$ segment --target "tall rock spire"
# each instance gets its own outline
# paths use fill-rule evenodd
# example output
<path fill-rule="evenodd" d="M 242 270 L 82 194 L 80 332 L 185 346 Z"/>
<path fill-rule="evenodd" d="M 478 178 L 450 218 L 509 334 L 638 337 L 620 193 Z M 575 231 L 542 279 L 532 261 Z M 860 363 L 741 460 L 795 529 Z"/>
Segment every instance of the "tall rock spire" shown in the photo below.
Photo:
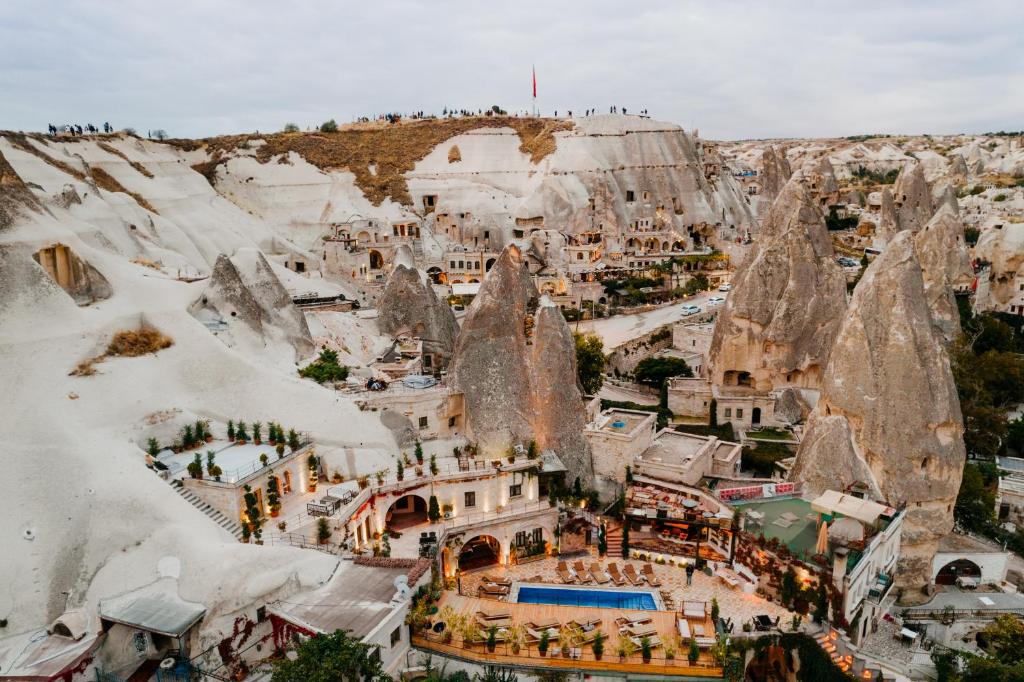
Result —
<path fill-rule="evenodd" d="M 959 281 L 970 280 L 973 276 L 966 244 L 963 225 L 954 209 L 944 202 L 929 222 L 914 237 L 915 250 L 922 269 L 925 298 L 929 306 L 935 331 L 948 346 L 960 333 L 959 313 L 954 295 L 954 287 Z"/>
<path fill-rule="evenodd" d="M 819 400 L 810 418 L 791 476 L 803 484 L 805 493 L 818 494 L 827 489 L 842 490 L 857 482 L 866 486 L 871 497 L 906 510 L 898 582 L 911 589 L 927 585 L 938 540 L 952 529 L 952 513 L 965 459 L 962 419 L 948 356 L 936 339 L 913 235 L 904 230 L 871 265 L 856 288 L 829 360 Z"/>
<path fill-rule="evenodd" d="M 846 306 L 845 276 L 835 261 L 834 253 L 822 214 L 799 177 L 794 177 L 786 185 L 766 216 L 759 238 L 747 260 L 738 268 L 733 279 L 733 290 L 721 313 L 715 328 L 710 354 L 713 382 L 719 385 L 747 383 L 760 391 L 786 385 L 817 387 Z"/>

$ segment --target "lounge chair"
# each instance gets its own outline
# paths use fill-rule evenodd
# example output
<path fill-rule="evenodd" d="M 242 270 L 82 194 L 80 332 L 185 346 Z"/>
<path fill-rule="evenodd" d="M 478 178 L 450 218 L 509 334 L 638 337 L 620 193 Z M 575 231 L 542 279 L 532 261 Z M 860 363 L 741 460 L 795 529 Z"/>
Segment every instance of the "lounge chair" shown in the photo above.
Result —
<path fill-rule="evenodd" d="M 657 634 L 651 634 L 653 635 L 634 636 L 630 638 L 637 647 L 641 647 L 641 641 L 643 636 L 647 636 L 648 643 L 651 649 L 662 647 L 662 642 Z"/>
<path fill-rule="evenodd" d="M 557 629 L 561 627 L 561 622 L 556 618 L 549 618 L 546 620 L 536 621 L 532 621 L 525 623 L 525 626 L 536 630 L 553 629 Z"/>
<path fill-rule="evenodd" d="M 568 567 L 565 561 L 560 561 L 557 566 L 556 571 L 562 582 L 566 584 L 573 584 L 577 582 L 575 575 Z"/>
<path fill-rule="evenodd" d="M 640 585 L 644 582 L 643 576 L 637 574 L 635 567 L 630 564 L 626 564 L 623 569 L 625 577 L 635 586 Z"/>
<path fill-rule="evenodd" d="M 581 560 L 576 560 L 573 565 L 573 570 L 578 581 L 582 584 L 587 584 L 593 581 Z"/>
<path fill-rule="evenodd" d="M 489 576 L 485 575 L 481 578 L 483 582 L 491 584 L 512 587 L 512 580 L 505 578 L 493 578 Z"/>
<path fill-rule="evenodd" d="M 626 634 L 632 637 L 640 637 L 647 636 L 649 637 L 657 634 L 657 628 L 652 624 L 647 624 L 643 625 L 628 625 L 620 628 L 620 634 Z"/>
<path fill-rule="evenodd" d="M 498 621 L 511 620 L 511 614 L 507 612 L 490 614 L 483 611 L 477 611 L 475 614 L 478 620 L 490 623 Z"/>
<path fill-rule="evenodd" d="M 617 586 L 621 586 L 626 584 L 626 581 L 619 572 L 617 565 L 613 562 L 607 565 L 607 573 L 613 583 Z"/>
<path fill-rule="evenodd" d="M 578 627 L 582 632 L 587 633 L 591 631 L 596 631 L 602 623 L 601 619 L 594 618 L 586 621 L 582 621 L 571 620 L 566 625 Z"/>
<path fill-rule="evenodd" d="M 594 581 L 600 584 L 605 584 L 609 582 L 609 579 L 607 575 L 597 562 L 593 562 L 590 567 L 590 574 Z"/>
<path fill-rule="evenodd" d="M 509 594 L 510 588 L 507 586 L 491 584 L 481 584 L 478 588 L 478 594 L 482 594 L 490 596 L 505 596 Z"/>
<path fill-rule="evenodd" d="M 635 616 L 631 617 L 627 616 L 621 616 L 614 621 L 619 628 L 629 625 L 634 625 L 649 624 L 653 622 L 651 616 Z"/>
<path fill-rule="evenodd" d="M 642 571 L 645 578 L 649 585 L 653 587 L 657 587 L 661 585 L 661 583 L 656 576 L 654 572 L 651 564 L 648 563 L 643 565 Z"/>
<path fill-rule="evenodd" d="M 707 610 L 706 602 L 683 601 L 683 615 L 687 618 L 703 620 L 706 616 Z"/>

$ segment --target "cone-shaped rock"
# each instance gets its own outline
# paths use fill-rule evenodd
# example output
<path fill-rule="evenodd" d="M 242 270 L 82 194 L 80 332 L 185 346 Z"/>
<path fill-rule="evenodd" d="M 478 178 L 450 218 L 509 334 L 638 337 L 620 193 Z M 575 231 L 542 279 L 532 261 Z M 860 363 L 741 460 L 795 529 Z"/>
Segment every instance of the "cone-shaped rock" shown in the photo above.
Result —
<path fill-rule="evenodd" d="M 489 272 L 469 309 L 456 345 L 450 371 L 452 389 L 463 393 L 470 435 L 487 456 L 500 456 L 510 446 L 536 440 L 539 446 L 554 448 L 569 470 L 569 481 L 578 475 L 586 485 L 592 481 L 592 466 L 589 449 L 581 435 L 584 421 L 582 396 L 577 383 L 574 342 L 569 328 L 557 307 L 547 305 L 539 307 L 539 298 L 528 272 L 522 252 L 514 244 L 506 247 Z"/>
<path fill-rule="evenodd" d="M 398 249 L 394 260 L 395 264 L 378 304 L 378 326 L 382 332 L 395 336 L 404 333 L 408 333 L 423 340 L 424 351 L 438 358 L 440 367 L 444 367 L 451 357 L 459 331 L 458 323 L 449 305 L 437 297 L 429 278 L 423 271 L 416 269 L 410 249 L 404 245 Z"/>
<path fill-rule="evenodd" d="M 960 408 L 948 358 L 942 345 L 937 343 L 912 234 L 903 231 L 869 267 L 857 287 L 829 359 L 821 395 L 810 418 L 791 476 L 804 484 L 805 493 L 818 494 L 827 489 L 842 490 L 855 483 L 864 483 L 874 498 L 906 509 L 898 582 L 915 589 L 927 585 L 938 540 L 952 529 L 952 508 L 958 492 L 965 456 Z"/>
<path fill-rule="evenodd" d="M 893 196 L 896 206 L 899 229 L 915 232 L 923 228 L 931 218 L 934 213 L 935 208 L 932 202 L 931 192 L 924 175 L 923 164 L 915 163 L 911 168 L 904 167 L 897 179 L 894 187 Z"/>
<path fill-rule="evenodd" d="M 777 149 L 771 145 L 762 152 L 762 194 L 766 196 L 769 201 L 774 200 L 780 193 L 792 174 L 791 167 L 784 151 Z"/>
<path fill-rule="evenodd" d="M 763 224 L 760 237 L 749 257 L 738 269 L 733 279 L 733 290 L 721 312 L 715 328 L 710 354 L 713 382 L 722 386 L 748 382 L 759 391 L 786 385 L 817 387 L 846 306 L 845 276 L 835 261 L 833 248 L 821 212 L 805 188 L 801 178 L 795 177 L 788 182 L 770 210 Z"/>
<path fill-rule="evenodd" d="M 900 230 L 898 214 L 892 192 L 887 187 L 882 190 L 881 195 L 880 221 L 876 232 L 875 247 L 883 247 L 891 241 Z"/>
<path fill-rule="evenodd" d="M 943 204 L 925 227 L 914 236 L 915 247 L 922 270 L 925 297 L 931 311 L 933 324 L 938 335 L 948 345 L 960 334 L 960 318 L 954 295 L 954 287 L 958 282 L 969 281 L 973 277 L 962 224 L 957 214 L 947 204 Z"/>

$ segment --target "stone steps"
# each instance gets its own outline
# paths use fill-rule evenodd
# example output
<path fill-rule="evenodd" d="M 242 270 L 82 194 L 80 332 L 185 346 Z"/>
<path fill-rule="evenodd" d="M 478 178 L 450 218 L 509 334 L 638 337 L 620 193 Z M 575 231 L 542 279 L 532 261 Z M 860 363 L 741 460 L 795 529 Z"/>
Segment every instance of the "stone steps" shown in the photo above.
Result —
<path fill-rule="evenodd" d="M 231 534 L 240 542 L 243 536 L 241 524 L 228 517 L 205 501 L 193 491 L 187 488 L 179 481 L 176 481 L 171 484 L 181 496 L 187 501 L 202 512 L 221 527 Z"/>

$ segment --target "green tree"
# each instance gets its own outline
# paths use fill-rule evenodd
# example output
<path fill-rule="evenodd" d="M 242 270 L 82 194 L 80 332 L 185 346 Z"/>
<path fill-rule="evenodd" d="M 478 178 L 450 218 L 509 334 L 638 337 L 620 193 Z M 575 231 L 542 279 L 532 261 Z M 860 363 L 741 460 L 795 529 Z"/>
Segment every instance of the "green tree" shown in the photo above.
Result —
<path fill-rule="evenodd" d="M 431 475 L 435 476 L 438 474 L 439 470 L 436 459 L 436 454 L 432 454 L 430 458 L 430 464 L 429 464 Z"/>
<path fill-rule="evenodd" d="M 606 359 L 603 350 L 603 342 L 601 338 L 592 334 L 585 335 L 579 334 L 574 334 L 576 353 L 577 374 L 584 393 L 588 395 L 595 395 L 600 389 L 603 383 L 603 376 Z"/>
<path fill-rule="evenodd" d="M 994 513 L 995 497 L 980 468 L 972 463 L 967 463 L 964 468 L 961 485 L 954 508 L 954 517 L 961 527 L 973 531 L 984 531 L 989 524 L 994 520 Z"/>
<path fill-rule="evenodd" d="M 333 118 L 327 121 L 323 122 L 320 127 L 321 132 L 329 133 L 333 133 L 338 131 L 338 125 Z"/>
<path fill-rule="evenodd" d="M 424 452 L 420 441 L 416 440 L 415 444 L 414 455 L 416 460 L 418 464 L 422 465 L 424 461 Z"/>
<path fill-rule="evenodd" d="M 156 438 L 148 438 L 147 447 L 147 453 L 152 456 L 156 457 L 160 451 L 160 447 L 158 442 Z"/>
<path fill-rule="evenodd" d="M 305 378 L 310 378 L 319 383 L 344 381 L 348 377 L 349 371 L 348 367 L 339 364 L 337 352 L 326 348 L 320 352 L 318 359 L 298 370 L 299 375 Z"/>
<path fill-rule="evenodd" d="M 792 602 L 799 590 L 799 586 L 796 574 L 793 568 L 790 566 L 783 575 L 780 592 L 781 603 L 788 608 L 791 606 Z"/>
<path fill-rule="evenodd" d="M 235 434 L 237 440 L 248 440 L 248 436 L 246 423 L 243 421 L 239 421 L 236 428 Z"/>
<path fill-rule="evenodd" d="M 428 517 L 431 522 L 436 522 L 441 518 L 441 514 L 438 501 L 436 495 L 431 495 L 429 499 L 428 508 Z"/>
<path fill-rule="evenodd" d="M 319 544 L 325 544 L 332 534 L 328 521 L 325 517 L 319 517 L 317 524 L 317 537 Z"/>
<path fill-rule="evenodd" d="M 289 449 L 293 452 L 297 451 L 300 447 L 300 443 L 299 438 L 297 433 L 294 429 L 290 429 L 288 433 L 288 445 Z"/>
<path fill-rule="evenodd" d="M 273 659 L 271 682 L 391 682 L 391 678 L 382 669 L 379 656 L 372 655 L 375 647 L 364 643 L 339 630 L 329 635 L 317 635 L 293 647 L 295 654 L 293 661 L 286 656 Z"/>
<path fill-rule="evenodd" d="M 683 290 L 686 295 L 692 295 L 710 289 L 710 284 L 708 278 L 702 273 L 698 273 L 689 279 L 684 285 Z"/>
<path fill-rule="evenodd" d="M 236 439 L 236 435 L 235 426 L 233 420 L 229 420 L 227 426 L 227 436 L 230 441 L 234 441 Z"/>
<path fill-rule="evenodd" d="M 677 376 L 692 377 L 693 372 L 684 359 L 672 357 L 652 357 L 645 358 L 638 363 L 633 373 L 634 379 L 639 383 L 651 386 L 660 389 L 666 385 L 669 378 Z"/>
<path fill-rule="evenodd" d="M 622 558 L 627 560 L 630 558 L 629 537 L 629 522 L 627 518 L 624 522 L 622 530 L 621 548 L 622 554 Z"/>
<path fill-rule="evenodd" d="M 294 123 L 289 122 L 285 124 L 283 128 L 283 132 L 290 133 L 299 132 L 299 127 Z"/>

